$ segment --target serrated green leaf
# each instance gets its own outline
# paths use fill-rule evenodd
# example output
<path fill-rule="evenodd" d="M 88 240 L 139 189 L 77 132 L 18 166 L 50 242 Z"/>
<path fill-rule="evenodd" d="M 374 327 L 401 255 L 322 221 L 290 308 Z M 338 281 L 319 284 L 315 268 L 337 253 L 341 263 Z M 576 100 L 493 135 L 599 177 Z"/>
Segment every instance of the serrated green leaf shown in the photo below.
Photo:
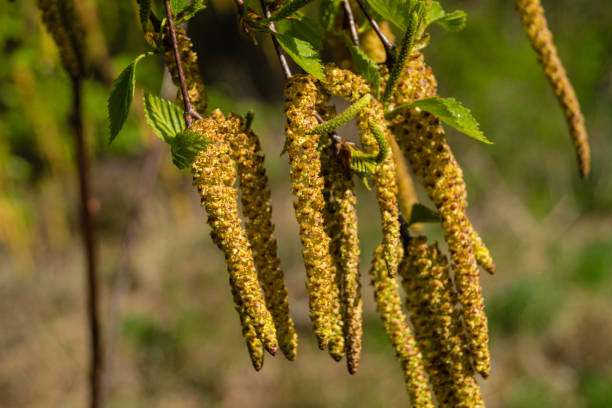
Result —
<path fill-rule="evenodd" d="M 324 80 L 324 70 L 320 60 L 319 52 L 315 48 L 312 43 L 305 41 L 301 39 L 284 34 L 278 33 L 274 33 L 275 36 L 283 49 L 296 63 L 308 73 L 320 80 Z"/>
<path fill-rule="evenodd" d="M 378 14 L 384 19 L 389 21 L 403 32 L 407 30 L 409 23 L 409 19 L 410 13 L 419 2 L 419 0 L 367 0 L 368 5 Z"/>
<path fill-rule="evenodd" d="M 419 203 L 416 203 L 412 206 L 410 219 L 407 224 L 410 225 L 417 223 L 424 223 L 439 222 L 440 218 L 439 214 L 435 211 L 431 209 L 426 206 Z"/>
<path fill-rule="evenodd" d="M 298 11 L 302 8 L 311 3 L 314 0 L 289 0 L 282 5 L 282 7 L 273 14 L 271 16 L 269 20 L 274 22 L 275 21 L 279 21 L 284 19 L 290 16 Z"/>
<path fill-rule="evenodd" d="M 123 70 L 113 83 L 107 104 L 108 110 L 108 116 L 110 127 L 110 142 L 112 142 L 118 134 L 123 126 L 127 118 L 133 99 L 135 89 L 136 75 L 136 64 L 145 57 L 153 54 L 149 53 L 145 53 L 140 55 L 130 64 Z"/>
<path fill-rule="evenodd" d="M 200 134 L 191 130 L 186 130 L 179 133 L 170 141 L 171 146 L 172 162 L 180 169 L 189 167 L 204 148 L 210 144 L 209 140 L 204 139 Z"/>
<path fill-rule="evenodd" d="M 194 0 L 191 4 L 182 9 L 175 23 L 178 25 L 184 23 L 188 21 L 200 11 L 206 8 L 206 4 L 205 0 Z"/>
<path fill-rule="evenodd" d="M 151 12 L 151 0 L 140 0 L 139 3 L 139 16 L 142 28 L 146 33 L 150 14 Z"/>
<path fill-rule="evenodd" d="M 290 19 L 283 20 L 276 23 L 276 28 L 279 33 L 298 38 L 312 44 L 315 49 L 320 53 L 323 49 L 324 43 L 323 39 L 324 35 L 322 28 L 316 21 L 298 12 Z"/>
<path fill-rule="evenodd" d="M 153 129 L 155 134 L 162 140 L 169 143 L 180 133 L 186 128 L 183 116 L 183 110 L 175 104 L 149 93 L 145 93 L 144 97 L 145 117 L 147 122 Z"/>
<path fill-rule="evenodd" d="M 424 110 L 440 118 L 445 123 L 470 136 L 480 141 L 489 144 L 493 144 L 484 135 L 480 129 L 478 123 L 473 116 L 468 108 L 464 107 L 461 103 L 453 98 L 446 98 L 432 97 L 418 100 L 412 103 L 411 106 Z"/>
<path fill-rule="evenodd" d="M 465 27 L 467 15 L 463 10 L 457 10 L 451 13 L 445 13 L 445 12 L 439 2 L 433 1 L 429 6 L 427 13 L 426 22 L 427 25 L 434 23 L 438 24 L 448 31 L 459 31 Z"/>
<path fill-rule="evenodd" d="M 319 14 L 319 20 L 324 30 L 329 31 L 333 30 L 336 19 L 342 0 L 323 0 L 320 5 Z"/>
<path fill-rule="evenodd" d="M 346 36 L 346 41 L 348 45 L 352 58 L 358 70 L 370 83 L 373 91 L 377 97 L 379 96 L 381 81 L 381 77 L 378 65 L 363 52 L 360 48 L 356 46 Z"/>

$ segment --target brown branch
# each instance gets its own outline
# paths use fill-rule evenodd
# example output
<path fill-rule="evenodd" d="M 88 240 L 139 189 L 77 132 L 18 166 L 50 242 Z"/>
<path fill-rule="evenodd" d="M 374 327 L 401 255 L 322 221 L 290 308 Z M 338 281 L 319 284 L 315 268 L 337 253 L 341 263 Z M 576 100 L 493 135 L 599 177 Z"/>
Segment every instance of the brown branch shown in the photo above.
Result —
<path fill-rule="evenodd" d="M 91 195 L 89 158 L 85 141 L 82 116 L 82 78 L 72 77 L 73 103 L 70 123 L 76 140 L 80 197 L 81 216 L 82 230 L 87 267 L 86 286 L 87 310 L 90 338 L 89 386 L 90 392 L 90 408 L 98 408 L 102 406 L 101 382 L 103 371 L 103 346 L 100 325 L 98 271 L 97 267 L 96 240 L 93 218 L 93 199 Z"/>
<path fill-rule="evenodd" d="M 173 17 L 169 0 L 164 0 L 171 41 L 175 57 L 179 79 L 181 91 L 184 103 L 184 117 L 187 127 L 191 126 L 193 118 L 202 119 L 201 115 L 196 112 L 191 103 L 188 91 L 181 60 Z"/>
<path fill-rule="evenodd" d="M 359 38 L 355 21 L 351 6 L 349 0 L 343 0 L 343 5 L 345 12 L 345 14 L 349 27 L 352 41 L 355 46 L 360 47 Z"/>
<path fill-rule="evenodd" d="M 271 37 L 284 75 L 286 79 L 289 79 L 292 75 L 291 71 L 288 64 L 287 58 L 282 49 L 275 36 L 271 33 Z M 271 12 L 266 1 L 267 0 L 261 0 L 261 6 L 265 16 L 268 20 L 271 16 Z M 274 32 L 276 32 L 276 27 L 274 22 L 269 22 L 269 28 Z M 241 0 L 238 0 L 238 1 L 240 5 Z"/>
<path fill-rule="evenodd" d="M 385 49 L 386 54 L 387 58 L 386 61 L 386 65 L 390 67 L 394 65 L 395 59 L 395 47 L 382 31 L 380 27 L 376 21 L 371 15 L 365 6 L 362 0 L 356 0 L 356 1 L 360 8 L 381 41 Z"/>

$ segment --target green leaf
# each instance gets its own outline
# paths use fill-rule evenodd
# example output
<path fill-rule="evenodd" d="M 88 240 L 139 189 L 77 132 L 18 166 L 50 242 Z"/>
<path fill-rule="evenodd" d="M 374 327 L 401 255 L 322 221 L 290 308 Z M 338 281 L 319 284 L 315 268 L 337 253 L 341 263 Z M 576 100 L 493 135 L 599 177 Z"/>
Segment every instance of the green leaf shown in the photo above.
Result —
<path fill-rule="evenodd" d="M 189 1 L 190 0 L 170 0 L 171 12 L 172 10 L 173 15 L 175 15 L 183 10 L 187 5 Z"/>
<path fill-rule="evenodd" d="M 434 23 L 438 24 L 448 31 L 459 31 L 464 28 L 466 24 L 467 14 L 461 10 L 457 10 L 451 13 L 446 14 L 439 2 L 433 1 L 430 5 L 427 12 L 426 21 L 427 25 Z"/>
<path fill-rule="evenodd" d="M 312 2 L 314 0 L 289 0 L 287 3 L 286 1 L 284 5 L 271 16 L 269 20 L 274 22 L 275 21 L 279 21 L 284 19 L 290 16 L 299 10 Z"/>
<path fill-rule="evenodd" d="M 162 140 L 168 143 L 186 128 L 183 116 L 183 110 L 175 104 L 149 93 L 145 93 L 144 97 L 145 117 L 147 122 L 153 129 L 156 135 Z"/>
<path fill-rule="evenodd" d="M 180 169 L 183 169 L 189 167 L 204 148 L 210 144 L 209 140 L 204 139 L 200 134 L 191 130 L 186 130 L 179 133 L 170 141 L 172 158 L 173 163 Z"/>
<path fill-rule="evenodd" d="M 200 11 L 206 8 L 206 4 L 205 0 L 194 0 L 191 4 L 182 9 L 180 13 L 175 22 L 177 25 L 182 24 L 188 21 Z"/>
<path fill-rule="evenodd" d="M 419 203 L 415 203 L 412 207 L 410 219 L 408 222 L 409 226 L 415 223 L 424 223 L 439 222 L 440 218 L 439 214 L 435 211 L 431 209 L 426 206 Z"/>
<path fill-rule="evenodd" d="M 301 67 L 307 72 L 320 80 L 324 80 L 324 70 L 320 60 L 319 52 L 315 48 L 312 43 L 305 41 L 301 39 L 284 34 L 278 33 L 274 33 L 279 43 L 286 53 Z"/>
<path fill-rule="evenodd" d="M 418 4 L 419 0 L 367 0 L 368 5 L 378 14 L 384 19 L 388 20 L 403 32 L 407 30 L 409 23 L 409 19 L 410 13 L 417 4 Z"/>
<path fill-rule="evenodd" d="M 141 25 L 144 32 L 145 30 L 146 33 L 148 24 L 150 13 L 151 15 L 151 0 L 140 0 L 139 3 L 139 14 Z"/>
<path fill-rule="evenodd" d="M 351 40 L 346 37 L 346 41 L 348 45 L 352 58 L 358 70 L 370 83 L 373 91 L 378 97 L 380 92 L 381 78 L 380 72 L 377 64 L 371 59 L 358 47 L 353 44 Z"/>
<path fill-rule="evenodd" d="M 320 5 L 319 14 L 319 20 L 325 31 L 331 31 L 333 30 L 336 19 L 342 0 L 323 0 Z"/>
<path fill-rule="evenodd" d="M 288 35 L 305 41 L 311 43 L 318 52 L 322 52 L 324 45 L 324 33 L 321 26 L 314 20 L 300 13 L 296 13 L 296 15 L 290 19 L 283 20 L 276 23 L 276 28 L 279 33 Z"/>
<path fill-rule="evenodd" d="M 108 115 L 110 126 L 110 142 L 112 142 L 118 134 L 123 126 L 127 118 L 133 99 L 135 89 L 136 75 L 135 69 L 138 62 L 145 57 L 153 53 L 146 53 L 138 56 L 132 63 L 127 66 L 115 80 L 112 86 L 107 105 L 108 109 Z"/>
<path fill-rule="evenodd" d="M 453 98 L 446 98 L 432 97 L 418 100 L 412 103 L 411 106 L 421 109 L 439 117 L 443 122 L 472 137 L 480 141 L 489 144 L 493 144 L 484 135 L 480 129 L 478 123 L 472 115 L 470 110 L 462 105 L 461 103 Z"/>

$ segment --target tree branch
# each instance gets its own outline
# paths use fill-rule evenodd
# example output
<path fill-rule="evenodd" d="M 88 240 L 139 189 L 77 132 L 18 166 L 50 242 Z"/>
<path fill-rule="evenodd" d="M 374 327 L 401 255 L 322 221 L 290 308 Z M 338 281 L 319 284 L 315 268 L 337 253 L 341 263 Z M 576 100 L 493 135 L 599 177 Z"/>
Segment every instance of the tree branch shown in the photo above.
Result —
<path fill-rule="evenodd" d="M 70 122 L 74 136 L 76 140 L 79 183 L 80 191 L 81 223 L 87 266 L 86 286 L 87 310 L 90 338 L 90 360 L 89 365 L 90 408 L 98 408 L 102 407 L 102 398 L 101 385 L 103 370 L 103 346 L 101 334 L 99 314 L 99 294 L 95 228 L 94 228 L 89 169 L 89 159 L 85 142 L 82 115 L 82 78 L 72 77 L 72 84 L 73 98 Z"/>
<path fill-rule="evenodd" d="M 350 31 L 352 41 L 355 46 L 360 47 L 359 38 L 355 21 L 353 13 L 350 5 L 349 0 L 343 0 L 343 6 L 345 11 L 346 19 L 348 23 Z"/>
<path fill-rule="evenodd" d="M 181 91 L 184 103 L 184 117 L 187 127 L 191 126 L 193 118 L 202 119 L 201 115 L 196 112 L 191 103 L 188 91 L 181 60 L 173 17 L 169 0 L 164 0 L 171 41 L 175 57 L 179 79 Z"/>
<path fill-rule="evenodd" d="M 275 36 L 271 33 L 271 37 L 284 75 L 286 79 L 289 79 L 292 75 L 291 71 L 288 64 L 287 58 L 282 49 Z M 267 3 L 266 0 L 261 0 L 261 6 L 265 16 L 268 20 L 271 16 L 271 12 Z M 270 22 L 269 26 L 272 31 L 276 32 L 276 27 L 274 22 Z"/>
<path fill-rule="evenodd" d="M 384 46 L 387 58 L 385 63 L 390 68 L 395 62 L 395 47 L 391 41 L 385 35 L 376 21 L 371 15 L 364 5 L 363 0 L 356 0 L 356 1 L 363 13 L 378 36 Z"/>

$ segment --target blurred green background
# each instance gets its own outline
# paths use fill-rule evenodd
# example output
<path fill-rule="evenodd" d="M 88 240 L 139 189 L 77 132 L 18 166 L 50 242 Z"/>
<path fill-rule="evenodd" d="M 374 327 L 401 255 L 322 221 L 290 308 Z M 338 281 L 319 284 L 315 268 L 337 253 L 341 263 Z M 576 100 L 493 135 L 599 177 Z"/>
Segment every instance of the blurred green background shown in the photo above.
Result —
<path fill-rule="evenodd" d="M 143 123 L 139 89 L 127 127 L 111 146 L 107 141 L 106 100 L 113 77 L 145 48 L 133 1 L 80 1 L 95 69 L 86 84 L 86 128 L 95 162 L 93 172 L 99 234 L 105 339 L 109 350 L 107 388 L 109 408 L 172 407 L 408 407 L 399 366 L 373 307 L 371 290 L 364 275 L 365 320 L 364 349 L 360 370 L 354 377 L 317 348 L 308 321 L 304 274 L 290 192 L 287 158 L 279 156 L 283 145 L 282 78 L 269 39 L 262 37 L 257 48 L 238 29 L 232 1 L 215 0 L 188 27 L 197 47 L 211 106 L 243 112 L 255 108 L 254 127 L 262 139 L 273 191 L 274 219 L 294 317 L 301 337 L 297 363 L 267 356 L 262 373 L 253 372 L 231 301 L 222 254 L 211 243 L 204 214 L 187 172 L 179 172 L 171 163 L 169 152 Z M 490 325 L 493 363 L 491 378 L 481 382 L 487 406 L 503 408 L 612 407 L 612 85 L 612 2 L 572 0 L 543 1 L 561 55 L 582 104 L 593 150 L 592 174 L 580 181 L 562 113 L 526 39 L 511 1 L 496 0 L 444 0 L 446 10 L 460 8 L 468 11 L 468 28 L 457 34 L 431 28 L 432 40 L 425 53 L 438 78 L 441 96 L 454 96 L 470 107 L 493 145 L 485 145 L 449 130 L 449 140 L 466 175 L 470 201 L 469 215 L 491 249 L 498 266 L 498 275 L 481 277 Z M 21 0 L 0 6 L 0 399 L 1 407 L 82 407 L 86 396 L 86 346 L 83 255 L 80 243 L 72 139 L 65 122 L 69 110 L 70 88 L 51 38 L 43 31 L 34 0 Z M 365 276 L 372 250 L 380 238 L 374 197 L 360 187 L 359 204 L 362 269 Z M 161 63 L 153 58 L 138 65 L 140 88 L 175 96 L 164 81 Z M 439 228 L 429 226 L 426 231 L 434 240 L 443 237 Z"/>

